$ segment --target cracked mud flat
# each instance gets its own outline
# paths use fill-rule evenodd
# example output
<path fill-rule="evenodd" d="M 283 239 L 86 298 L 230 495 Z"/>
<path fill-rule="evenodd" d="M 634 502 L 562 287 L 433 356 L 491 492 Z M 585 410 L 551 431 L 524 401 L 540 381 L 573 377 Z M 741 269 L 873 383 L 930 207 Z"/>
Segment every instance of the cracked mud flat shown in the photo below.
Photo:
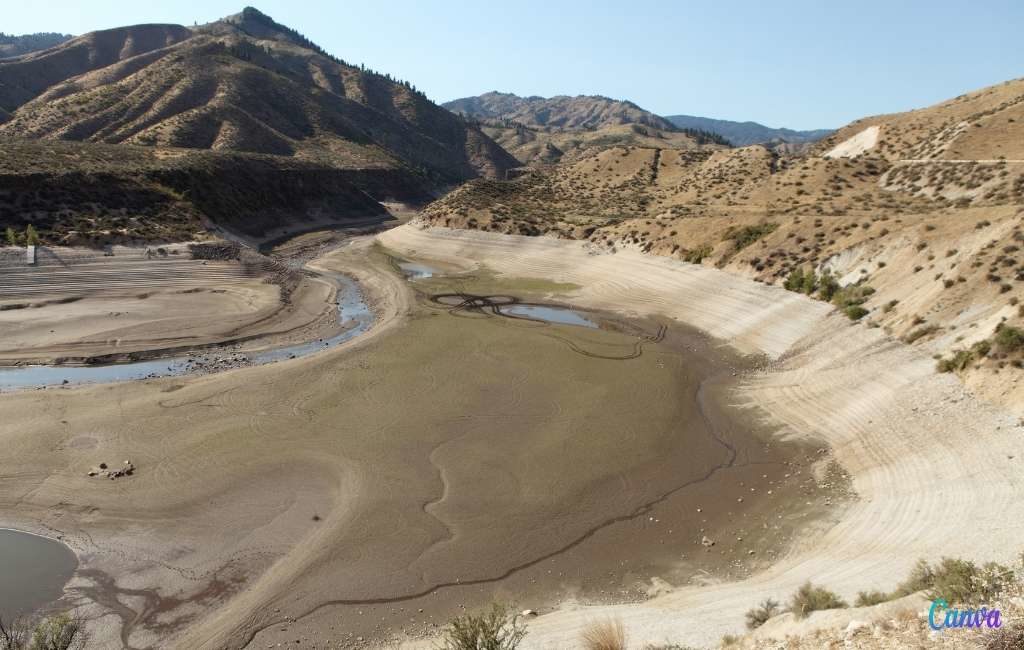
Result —
<path fill-rule="evenodd" d="M 750 364 L 694 332 L 656 320 L 634 321 L 601 314 L 602 328 L 591 329 L 482 314 L 457 314 L 417 293 L 451 291 L 444 279 L 417 280 L 415 291 L 366 245 L 347 248 L 318 261 L 322 268 L 352 272 L 359 278 L 380 319 L 372 331 L 335 349 L 305 358 L 211 375 L 4 395 L 4 443 L 11 452 L 0 459 L 0 502 L 5 524 L 59 536 L 80 554 L 81 567 L 67 589 L 67 602 L 88 611 L 99 639 L 127 647 L 259 647 L 299 639 L 366 645 L 403 635 L 429 635 L 453 614 L 497 598 L 544 610 L 567 598 L 594 603 L 642 600 L 669 585 L 728 579 L 770 562 L 790 534 L 827 506 L 828 493 L 811 478 L 811 465 L 823 461 L 816 448 L 770 442 L 753 411 L 725 407 L 734 373 Z M 89 480 L 84 471 L 99 458 L 131 457 L 138 473 L 116 482 Z M 516 291 L 516 283 L 460 278 L 457 290 L 486 294 Z M 520 295 L 540 303 L 549 297 L 533 282 Z M 780 503 L 802 504 L 784 515 L 773 507 Z"/>

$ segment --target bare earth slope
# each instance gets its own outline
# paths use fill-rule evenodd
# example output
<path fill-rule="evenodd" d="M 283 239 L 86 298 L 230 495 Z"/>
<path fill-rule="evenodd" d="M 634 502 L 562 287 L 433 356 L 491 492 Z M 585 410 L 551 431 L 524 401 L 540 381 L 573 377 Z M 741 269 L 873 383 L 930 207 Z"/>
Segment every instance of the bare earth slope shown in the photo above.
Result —
<path fill-rule="evenodd" d="M 475 261 L 503 273 L 580 284 L 579 304 L 645 313 L 662 313 L 713 332 L 741 350 L 763 352 L 776 361 L 748 377 L 735 395 L 736 403 L 757 408 L 780 427 L 777 436 L 810 438 L 828 445 L 851 475 L 858 498 L 833 526 L 809 534 L 780 562 L 742 582 L 678 589 L 643 603 L 608 606 L 571 605 L 532 621 L 523 648 L 575 648 L 582 630 L 594 621 L 610 617 L 624 621 L 631 643 L 713 645 L 725 634 L 742 631 L 744 612 L 769 595 L 781 602 L 808 578 L 851 598 L 861 589 L 891 589 L 919 557 L 959 556 L 983 560 L 1012 558 L 1019 552 L 1022 478 L 1016 451 L 1023 429 L 1014 416 L 970 397 L 953 377 L 936 374 L 930 358 L 876 330 L 854 325 L 822 303 L 715 270 L 633 252 L 601 253 L 584 243 L 433 228 L 420 229 L 407 225 L 379 236 L 389 248 L 443 260 Z M 431 647 L 418 641 L 409 647 Z"/>
<path fill-rule="evenodd" d="M 759 146 L 720 151 L 682 151 L 656 146 L 629 146 L 585 151 L 567 163 L 541 168 L 508 182 L 471 181 L 428 207 L 424 214 L 429 224 L 510 234 L 541 235 L 586 241 L 601 251 L 634 250 L 716 267 L 762 282 L 776 284 L 813 272 L 812 282 L 792 288 L 821 297 L 819 281 L 825 271 L 860 296 L 850 315 L 939 357 L 981 395 L 1024 412 L 1024 384 L 1014 381 L 1024 361 L 1024 350 L 1012 332 L 1024 327 L 1024 223 L 1024 161 L 1014 147 L 1024 140 L 1016 131 L 1024 121 L 1016 116 L 1024 104 L 1024 83 L 1018 80 L 983 89 L 928 109 L 858 121 L 818 144 L 815 155 L 791 156 Z"/>

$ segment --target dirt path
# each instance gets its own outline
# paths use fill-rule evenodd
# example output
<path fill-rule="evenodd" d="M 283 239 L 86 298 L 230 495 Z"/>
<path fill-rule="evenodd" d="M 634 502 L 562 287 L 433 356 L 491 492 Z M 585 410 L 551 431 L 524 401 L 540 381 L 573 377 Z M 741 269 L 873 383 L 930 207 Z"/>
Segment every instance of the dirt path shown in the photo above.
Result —
<path fill-rule="evenodd" d="M 741 582 L 683 588 L 643 603 L 594 607 L 569 606 L 531 622 L 524 648 L 563 648 L 576 646 L 579 631 L 591 621 L 611 616 L 624 620 L 632 643 L 715 645 L 722 635 L 742 631 L 744 612 L 766 597 L 784 600 L 805 580 L 814 580 L 851 599 L 860 590 L 893 588 L 919 557 L 934 561 L 943 556 L 1005 561 L 1017 556 L 1024 540 L 1024 501 L 1018 498 L 1024 486 L 1024 429 L 1011 414 L 972 398 L 954 377 L 934 373 L 934 361 L 874 329 L 851 323 L 823 303 L 711 269 L 630 252 L 597 255 L 578 242 L 404 226 L 378 236 L 388 248 L 429 260 L 483 264 L 498 272 L 582 285 L 574 303 L 626 313 L 662 313 L 717 335 L 744 352 L 760 352 L 772 359 L 765 371 L 748 375 L 736 399 L 765 409 L 780 428 L 778 436 L 818 440 L 829 446 L 847 471 L 860 498 L 835 526 L 813 533 L 770 569 Z M 408 647 L 429 647 L 422 641 Z"/>

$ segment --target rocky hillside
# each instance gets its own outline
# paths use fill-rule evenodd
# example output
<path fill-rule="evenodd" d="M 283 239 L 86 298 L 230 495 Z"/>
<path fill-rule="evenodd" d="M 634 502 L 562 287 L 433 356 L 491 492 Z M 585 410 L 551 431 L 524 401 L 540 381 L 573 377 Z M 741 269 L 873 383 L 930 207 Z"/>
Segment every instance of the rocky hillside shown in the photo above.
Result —
<path fill-rule="evenodd" d="M 675 130 L 667 131 L 637 124 L 610 125 L 595 129 L 571 129 L 530 127 L 507 120 L 499 121 L 481 122 L 481 130 L 514 156 L 524 165 L 532 166 L 574 161 L 592 152 L 613 147 L 640 147 L 691 150 L 728 148 L 728 143 L 704 132 Z"/>
<path fill-rule="evenodd" d="M 524 97 L 495 91 L 474 97 L 469 97 L 446 102 L 443 106 L 456 113 L 481 120 L 509 120 L 529 126 L 575 129 L 594 129 L 612 125 L 637 124 L 667 131 L 675 131 L 675 126 L 667 120 L 641 108 L 632 102 L 612 99 L 600 96 L 558 96 L 546 98 L 536 96 Z"/>
<path fill-rule="evenodd" d="M 959 373 L 982 394 L 1024 408 L 1024 382 L 1012 381 L 1024 360 L 1024 165 L 1015 147 L 1024 140 L 1021 128 L 1024 83 L 1016 81 L 979 91 L 928 109 L 864 120 L 843 128 L 807 156 L 792 156 L 760 146 L 717 151 L 683 151 L 653 147 L 623 147 L 591 151 L 569 163 L 535 170 L 510 182 L 473 181 L 428 207 L 423 218 L 431 224 L 508 233 L 585 239 L 604 253 L 629 248 L 717 267 L 760 281 L 782 285 L 831 301 L 852 318 L 885 330 L 938 356 L 941 369 Z"/>
<path fill-rule="evenodd" d="M 931 107 L 903 113 L 870 117 L 855 121 L 820 142 L 815 151 L 819 154 L 832 157 L 852 156 L 863 154 L 881 157 L 891 161 L 914 160 L 1024 160 L 1024 79 L 1017 79 L 962 95 Z"/>
<path fill-rule="evenodd" d="M 328 225 L 344 226 L 377 224 L 391 217 L 379 200 L 422 201 L 430 192 L 422 180 L 399 169 L 342 169 L 284 156 L 90 143 L 31 141 L 4 142 L 4 156 L 0 157 L 0 231 L 9 227 L 22 242 L 30 224 L 46 244 L 98 246 L 191 240 L 205 237 L 209 231 L 234 234 L 257 240 L 287 228 L 295 231 Z"/>
<path fill-rule="evenodd" d="M 808 130 L 802 131 L 785 128 L 773 128 L 752 121 L 740 122 L 685 115 L 671 115 L 664 118 L 679 128 L 697 129 L 721 135 L 735 146 L 746 146 L 754 144 L 779 143 L 799 144 L 809 142 L 814 142 L 830 135 L 833 131 L 829 129 Z"/>
<path fill-rule="evenodd" d="M 453 183 L 482 174 L 501 175 L 517 162 L 477 129 L 430 101 L 411 84 L 346 63 L 329 55 L 295 31 L 248 7 L 241 13 L 195 29 L 174 25 L 145 25 L 101 31 L 79 37 L 54 48 L 0 63 L 0 137 L 130 144 L 233 151 L 293 156 L 340 168 L 404 168 L 429 178 L 437 184 Z"/>
<path fill-rule="evenodd" d="M 49 48 L 60 44 L 72 38 L 70 35 L 55 33 L 38 33 L 22 35 L 11 35 L 0 32 L 0 58 L 9 58 L 32 52 Z"/>

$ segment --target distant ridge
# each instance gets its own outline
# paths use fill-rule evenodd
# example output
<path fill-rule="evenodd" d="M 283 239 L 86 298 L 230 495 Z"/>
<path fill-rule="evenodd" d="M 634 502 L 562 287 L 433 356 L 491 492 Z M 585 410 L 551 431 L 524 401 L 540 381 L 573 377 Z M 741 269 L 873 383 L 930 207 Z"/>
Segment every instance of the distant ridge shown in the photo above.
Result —
<path fill-rule="evenodd" d="M 7 58 L 53 47 L 73 38 L 71 35 L 56 33 L 38 33 L 22 35 L 11 35 L 0 32 L 0 58 Z"/>
<path fill-rule="evenodd" d="M 747 146 L 753 144 L 758 144 L 784 142 L 797 144 L 817 141 L 833 133 L 834 129 L 823 129 L 799 131 L 786 128 L 772 128 L 753 121 L 740 122 L 687 115 L 672 115 L 664 118 L 679 128 L 697 129 L 719 134 L 736 146 Z"/>
<path fill-rule="evenodd" d="M 602 96 L 558 96 L 547 98 L 537 96 L 521 97 L 514 94 L 494 91 L 478 96 L 458 99 L 441 104 L 446 108 L 456 113 L 479 119 L 495 119 L 510 120 L 529 126 L 581 129 L 593 129 L 622 124 L 637 124 L 667 131 L 673 131 L 677 128 L 668 120 L 646 110 L 629 101 L 617 100 Z"/>

